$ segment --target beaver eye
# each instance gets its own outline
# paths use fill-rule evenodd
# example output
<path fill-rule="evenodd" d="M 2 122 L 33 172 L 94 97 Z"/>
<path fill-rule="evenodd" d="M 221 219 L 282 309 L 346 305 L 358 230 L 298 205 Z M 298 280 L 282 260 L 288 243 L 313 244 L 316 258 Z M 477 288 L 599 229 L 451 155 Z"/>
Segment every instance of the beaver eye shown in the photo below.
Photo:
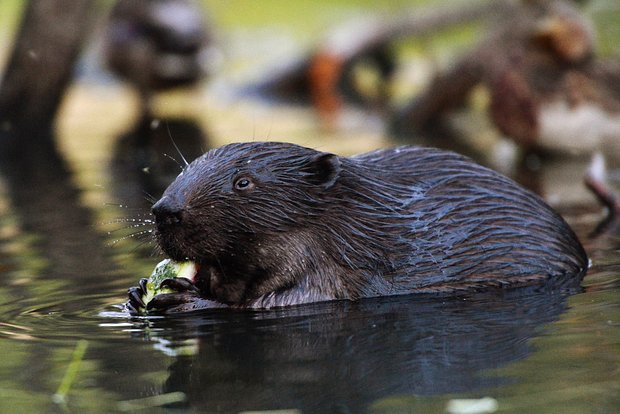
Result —
<path fill-rule="evenodd" d="M 245 177 L 241 177 L 237 179 L 236 179 L 234 183 L 234 189 L 242 191 L 246 191 L 253 188 L 254 184 L 249 178 Z"/>

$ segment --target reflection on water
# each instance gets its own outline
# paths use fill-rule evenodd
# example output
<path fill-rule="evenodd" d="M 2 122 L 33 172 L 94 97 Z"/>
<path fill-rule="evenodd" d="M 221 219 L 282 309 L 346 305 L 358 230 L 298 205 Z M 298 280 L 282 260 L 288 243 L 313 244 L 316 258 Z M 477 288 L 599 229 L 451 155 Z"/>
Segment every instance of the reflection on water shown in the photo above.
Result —
<path fill-rule="evenodd" d="M 147 116 L 139 118 L 135 125 L 127 132 L 118 137 L 114 154 L 114 163 L 113 167 L 115 190 L 118 199 L 135 206 L 142 205 L 149 207 L 152 202 L 160 197 L 164 190 L 177 176 L 186 162 L 190 162 L 210 149 L 208 138 L 199 125 L 194 120 L 177 118 L 152 118 Z"/>
<path fill-rule="evenodd" d="M 66 163 L 55 147 L 37 141 L 29 142 L 25 138 L 1 134 L 0 140 L 3 144 L 0 154 L 0 172 L 6 186 L 4 195 L 9 203 L 21 237 L 28 242 L 25 247 L 28 260 L 17 261 L 14 271 L 22 275 L 19 280 L 9 280 L 4 284 L 5 288 L 29 292 L 28 297 L 56 291 L 66 296 L 78 298 L 92 294 L 93 290 L 107 287 L 109 279 L 101 276 L 116 272 L 109 250 L 104 248 L 105 244 L 104 238 L 93 227 L 93 214 L 81 203 L 80 192 L 74 185 Z M 63 286 L 40 286 L 45 280 Z M 80 308 L 82 304 L 75 302 L 75 308 Z M 21 297 L 16 291 L 10 296 Z"/>
<path fill-rule="evenodd" d="M 180 391 L 187 395 L 186 405 L 194 410 L 224 413 L 255 409 L 266 410 L 296 408 L 305 413 L 341 412 L 362 413 L 373 401 L 393 395 L 427 395 L 465 392 L 506 383 L 508 379 L 482 375 L 482 371 L 524 358 L 532 351 L 527 340 L 537 334 L 543 325 L 557 319 L 566 306 L 566 294 L 558 292 L 538 292 L 530 290 L 464 297 L 457 299 L 403 297 L 317 305 L 275 312 L 213 312 L 182 318 L 158 319 L 150 322 L 151 340 L 164 343 L 174 352 L 177 343 L 181 350 L 170 366 L 162 392 Z M 183 355 L 187 344 L 183 339 L 193 339 L 195 346 L 189 355 Z"/>

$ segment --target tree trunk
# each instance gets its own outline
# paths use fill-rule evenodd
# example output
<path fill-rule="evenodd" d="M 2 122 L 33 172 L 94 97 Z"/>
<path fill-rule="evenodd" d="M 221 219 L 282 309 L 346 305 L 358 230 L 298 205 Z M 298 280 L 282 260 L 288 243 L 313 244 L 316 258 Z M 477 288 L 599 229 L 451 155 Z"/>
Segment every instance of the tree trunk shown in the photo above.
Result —
<path fill-rule="evenodd" d="M 48 137 L 52 135 L 48 133 L 51 129 L 64 92 L 71 79 L 73 67 L 78 57 L 82 45 L 91 27 L 94 15 L 93 0 L 30 0 L 25 7 L 20 28 L 15 39 L 13 51 L 0 86 L 0 128 L 23 139 L 28 138 L 35 140 L 39 137 Z"/>

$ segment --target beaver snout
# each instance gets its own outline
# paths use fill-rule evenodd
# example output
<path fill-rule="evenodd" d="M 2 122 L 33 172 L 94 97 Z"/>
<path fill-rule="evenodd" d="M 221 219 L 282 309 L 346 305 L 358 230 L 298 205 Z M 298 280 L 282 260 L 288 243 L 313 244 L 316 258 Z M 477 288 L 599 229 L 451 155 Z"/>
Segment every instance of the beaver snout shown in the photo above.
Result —
<path fill-rule="evenodd" d="M 165 195 L 151 207 L 152 212 L 155 217 L 155 225 L 156 229 L 154 234 L 158 245 L 168 256 L 175 260 L 185 260 L 187 256 L 184 240 L 191 236 L 187 234 L 186 227 L 192 227 L 188 225 L 189 218 L 183 201 L 173 196 Z"/>
<path fill-rule="evenodd" d="M 183 219 L 183 205 L 178 201 L 168 196 L 164 196 L 152 206 L 152 213 L 154 214 L 157 227 L 160 231 L 169 227 L 182 225 Z"/>

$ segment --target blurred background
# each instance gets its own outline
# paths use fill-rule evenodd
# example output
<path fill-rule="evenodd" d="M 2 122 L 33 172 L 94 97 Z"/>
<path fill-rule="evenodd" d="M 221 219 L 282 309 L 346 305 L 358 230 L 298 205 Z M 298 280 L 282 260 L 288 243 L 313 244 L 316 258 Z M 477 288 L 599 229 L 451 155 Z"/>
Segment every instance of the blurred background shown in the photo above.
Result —
<path fill-rule="evenodd" d="M 558 196 L 571 202 L 589 200 L 581 185 L 561 191 L 554 179 L 568 174 L 562 166 L 539 171 L 541 164 L 551 165 L 559 159 L 586 160 L 597 150 L 608 154 L 608 162 L 614 163 L 620 125 L 619 6 L 612 0 L 569 1 L 393 1 L 377 3 L 360 1 L 298 2 L 135 1 L 129 2 L 91 1 L 71 13 L 63 13 L 64 2 L 37 3 L 6 0 L 0 6 L 1 32 L 0 61 L 5 69 L 0 108 L 4 108 L 4 131 L 54 128 L 54 140 L 79 177 L 96 174 L 96 182 L 105 188 L 110 176 L 107 166 L 114 147 L 125 154 L 124 161 L 137 163 L 140 170 L 167 163 L 160 155 L 179 158 L 171 144 L 175 140 L 188 160 L 211 147 L 238 140 L 285 140 L 346 155 L 382 147 L 406 143 L 444 147 L 463 152 L 536 188 L 553 203 Z M 188 134 L 201 134 L 193 144 L 184 138 Z M 570 184 L 581 178 L 573 167 Z M 96 192 L 85 186 L 87 197 L 95 197 Z"/>
<path fill-rule="evenodd" d="M 1 6 L 2 45 L 0 58 L 5 68 L 1 108 L 16 108 L 18 100 L 31 108 L 40 106 L 44 95 L 55 96 L 45 115 L 17 109 L 5 110 L 4 130 L 53 125 L 56 140 L 79 175 L 85 164 L 97 173 L 96 165 L 107 166 L 106 154 L 113 145 L 164 147 L 190 131 L 203 134 L 198 150 L 189 148 L 185 158 L 193 158 L 203 150 L 238 140 L 286 140 L 347 155 L 389 145 L 409 143 L 453 148 L 514 176 L 525 163 L 522 180 L 546 158 L 586 158 L 596 151 L 614 154 L 620 122 L 619 6 L 610 0 L 572 1 L 393 1 L 380 3 L 358 1 L 308 2 L 233 2 L 141 1 L 131 2 L 91 1 L 71 14 L 47 10 L 26 14 L 27 7 L 62 10 L 63 2 L 33 3 L 6 0 Z M 22 95 L 10 92 L 12 82 L 50 91 L 34 93 L 25 86 Z M 26 41 L 16 47 L 12 66 L 8 65 L 14 40 Z M 562 195 L 579 199 L 584 194 L 575 189 Z M 48 73 L 50 86 L 42 85 L 41 71 Z M 555 190 L 543 188 L 553 203 Z M 142 168 L 155 159 L 142 159 Z M 17 32 L 21 21 L 25 30 Z"/>

